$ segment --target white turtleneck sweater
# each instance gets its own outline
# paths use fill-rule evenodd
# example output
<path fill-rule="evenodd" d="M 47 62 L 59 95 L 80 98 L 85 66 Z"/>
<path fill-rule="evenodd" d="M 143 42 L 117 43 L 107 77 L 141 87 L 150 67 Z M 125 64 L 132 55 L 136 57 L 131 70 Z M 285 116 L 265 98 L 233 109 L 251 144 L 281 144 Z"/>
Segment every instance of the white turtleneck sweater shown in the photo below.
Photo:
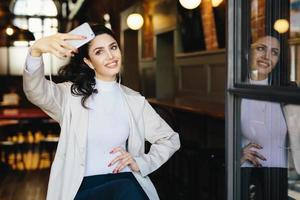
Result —
<path fill-rule="evenodd" d="M 99 92 L 89 97 L 87 104 L 89 108 L 88 125 L 86 161 L 85 176 L 104 174 L 112 173 L 118 163 L 111 166 L 108 166 L 111 161 L 119 155 L 119 153 L 111 154 L 110 152 L 113 148 L 121 146 L 125 149 L 126 145 L 126 141 L 128 138 L 130 129 L 129 124 L 129 116 L 125 109 L 125 103 L 121 91 L 121 89 L 116 81 L 108 82 L 96 79 L 96 88 Z M 25 70 L 29 73 L 34 73 L 41 65 L 42 57 L 33 57 L 29 54 L 26 61 Z M 129 167 L 125 167 L 121 172 L 131 171 Z"/>
<path fill-rule="evenodd" d="M 261 145 L 264 149 L 257 149 L 253 148 L 252 150 L 256 151 L 265 157 L 267 160 L 265 161 L 258 159 L 263 167 L 280 167 L 287 168 L 287 146 L 286 148 L 287 130 L 286 123 L 284 117 L 280 104 L 276 102 L 263 101 L 248 99 L 242 99 L 241 104 L 241 118 L 242 140 L 242 148 L 251 142 Z M 261 85 L 268 85 L 268 79 L 260 81 L 256 81 L 250 80 L 250 84 Z M 253 167 L 253 165 L 249 162 L 245 162 L 241 167 Z"/>
<path fill-rule="evenodd" d="M 96 80 L 96 86 L 98 93 L 91 96 L 88 102 L 89 111 L 88 130 L 86 162 L 86 167 L 85 176 L 112 173 L 113 170 L 118 164 L 108 167 L 108 165 L 118 154 L 111 154 L 110 152 L 113 148 L 121 146 L 125 149 L 126 141 L 129 135 L 129 116 L 125 109 L 123 98 L 119 87 L 117 81 L 107 82 L 97 79 Z M 127 166 L 122 172 L 131 170 Z"/>

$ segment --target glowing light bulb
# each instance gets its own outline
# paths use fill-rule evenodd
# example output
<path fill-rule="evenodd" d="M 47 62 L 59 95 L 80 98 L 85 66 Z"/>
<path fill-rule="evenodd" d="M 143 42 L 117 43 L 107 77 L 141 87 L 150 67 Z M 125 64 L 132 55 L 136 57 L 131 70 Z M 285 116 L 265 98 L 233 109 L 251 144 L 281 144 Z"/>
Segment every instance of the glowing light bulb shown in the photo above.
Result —
<path fill-rule="evenodd" d="M 180 3 L 184 8 L 189 9 L 193 9 L 199 6 L 201 2 L 201 0 L 179 0 Z"/>
<path fill-rule="evenodd" d="M 212 0 L 212 5 L 213 7 L 217 7 L 224 1 L 222 0 Z"/>
<path fill-rule="evenodd" d="M 285 19 L 279 19 L 277 20 L 276 20 L 273 27 L 277 32 L 281 34 L 287 32 L 289 28 L 289 22 Z"/>
<path fill-rule="evenodd" d="M 140 29 L 143 25 L 144 21 L 142 16 L 140 14 L 136 13 L 134 13 L 130 14 L 127 18 L 127 24 L 130 29 L 136 30 Z"/>
<path fill-rule="evenodd" d="M 6 34 L 10 36 L 13 35 L 14 31 L 12 28 L 8 27 L 6 30 Z"/>

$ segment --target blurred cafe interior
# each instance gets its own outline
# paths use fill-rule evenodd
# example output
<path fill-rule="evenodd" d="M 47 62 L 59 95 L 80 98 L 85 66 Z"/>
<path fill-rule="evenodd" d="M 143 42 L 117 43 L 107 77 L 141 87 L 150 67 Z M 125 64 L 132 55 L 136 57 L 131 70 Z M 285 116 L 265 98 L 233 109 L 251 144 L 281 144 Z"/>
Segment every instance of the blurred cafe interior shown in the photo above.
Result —
<path fill-rule="evenodd" d="M 278 102 L 286 104 L 300 102 L 298 86 L 300 82 L 300 0 L 254 0 L 244 1 L 222 0 L 62 0 L 0 0 L 0 169 L 0 199 L 7 200 L 45 200 L 51 164 L 54 158 L 60 132 L 60 125 L 40 109 L 28 101 L 23 91 L 22 76 L 26 56 L 31 45 L 39 38 L 60 32 L 65 33 L 85 22 L 103 24 L 115 31 L 123 56 L 123 64 L 122 83 L 144 95 L 157 113 L 180 135 L 181 147 L 168 161 L 150 176 L 162 200 L 243 200 L 239 186 L 241 179 L 240 169 L 241 145 L 240 107 L 242 98 L 247 98 Z M 273 33 L 278 37 L 281 45 L 278 72 L 272 77 L 273 85 L 267 86 L 250 85 L 247 81 L 248 51 L 251 47 L 250 43 L 259 37 Z M 63 81 L 57 74 L 60 67 L 68 63 L 68 59 L 62 60 L 47 53 L 44 57 L 46 79 L 51 75 L 55 83 Z M 293 164 L 289 164 L 287 188 L 278 188 L 287 191 L 291 199 L 300 199 L 300 179 Z M 284 31 L 273 25 L 276 19 L 283 19 L 283 30 L 287 22 L 289 27 Z M 148 148 L 151 143 L 145 142 Z"/>

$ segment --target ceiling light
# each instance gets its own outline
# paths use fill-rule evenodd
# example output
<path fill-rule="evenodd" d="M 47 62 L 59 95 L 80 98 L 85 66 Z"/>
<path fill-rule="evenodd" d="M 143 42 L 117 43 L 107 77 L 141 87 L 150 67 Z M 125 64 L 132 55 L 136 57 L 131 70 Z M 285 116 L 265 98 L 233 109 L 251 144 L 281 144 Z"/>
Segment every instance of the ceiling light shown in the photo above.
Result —
<path fill-rule="evenodd" d="M 213 7 L 217 7 L 224 1 L 222 0 L 212 0 L 212 5 Z"/>
<path fill-rule="evenodd" d="M 284 19 L 280 19 L 276 20 L 273 27 L 277 32 L 281 34 L 287 32 L 289 28 L 289 24 L 288 20 Z"/>
<path fill-rule="evenodd" d="M 144 21 L 142 16 L 138 13 L 134 13 L 130 14 L 127 18 L 127 24 L 130 29 L 136 30 L 140 29 L 143 25 Z"/>
<path fill-rule="evenodd" d="M 180 3 L 184 8 L 189 9 L 193 9 L 199 6 L 201 2 L 201 0 L 179 0 Z"/>

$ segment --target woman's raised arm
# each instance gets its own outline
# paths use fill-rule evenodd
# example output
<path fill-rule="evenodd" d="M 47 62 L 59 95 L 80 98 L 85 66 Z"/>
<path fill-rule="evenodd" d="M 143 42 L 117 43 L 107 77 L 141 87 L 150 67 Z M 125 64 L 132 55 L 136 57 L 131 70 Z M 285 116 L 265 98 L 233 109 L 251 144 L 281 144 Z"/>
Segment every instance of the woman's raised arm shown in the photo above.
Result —
<path fill-rule="evenodd" d="M 42 54 L 49 53 L 61 58 L 71 57 L 73 53 L 77 52 L 77 49 L 68 44 L 67 40 L 78 39 L 84 39 L 84 36 L 73 35 L 61 33 L 58 33 L 53 35 L 39 39 L 31 46 L 26 60 L 25 67 L 23 74 L 23 88 L 28 100 L 42 109 L 50 116 L 57 121 L 60 122 L 61 118 L 61 108 L 64 102 L 64 97 L 67 93 L 68 83 L 64 83 L 58 84 L 52 83 L 44 78 L 44 65 L 42 57 Z"/>

